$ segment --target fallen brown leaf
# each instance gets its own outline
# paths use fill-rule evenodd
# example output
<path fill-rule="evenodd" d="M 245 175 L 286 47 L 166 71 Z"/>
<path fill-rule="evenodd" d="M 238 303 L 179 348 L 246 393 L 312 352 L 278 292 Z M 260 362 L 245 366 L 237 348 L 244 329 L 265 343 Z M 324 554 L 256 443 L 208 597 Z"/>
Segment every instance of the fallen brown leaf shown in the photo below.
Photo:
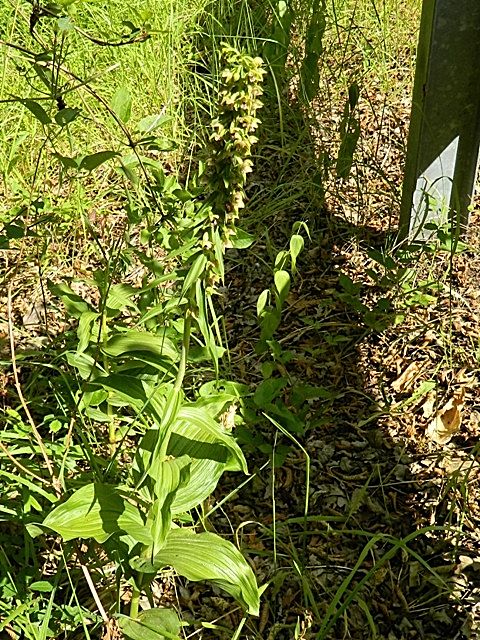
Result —
<path fill-rule="evenodd" d="M 433 415 L 435 407 L 436 401 L 436 395 L 435 391 L 430 391 L 427 395 L 426 399 L 422 406 L 422 411 L 425 418 L 429 418 Z"/>
<path fill-rule="evenodd" d="M 451 439 L 460 429 L 462 418 L 461 410 L 463 406 L 463 402 L 465 393 L 465 388 L 459 389 L 440 411 L 439 410 L 434 418 L 427 427 L 426 434 L 436 443 L 442 445 L 447 444 Z"/>
<path fill-rule="evenodd" d="M 397 392 L 403 392 L 408 390 L 412 385 L 415 379 L 418 375 L 420 371 L 420 367 L 416 362 L 412 362 L 407 368 L 391 385 L 392 389 Z"/>

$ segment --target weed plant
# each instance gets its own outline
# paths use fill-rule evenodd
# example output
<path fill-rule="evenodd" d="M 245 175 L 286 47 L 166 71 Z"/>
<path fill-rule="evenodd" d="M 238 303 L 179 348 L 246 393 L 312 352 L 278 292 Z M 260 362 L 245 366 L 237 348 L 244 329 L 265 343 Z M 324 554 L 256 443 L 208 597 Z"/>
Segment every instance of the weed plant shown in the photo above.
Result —
<path fill-rule="evenodd" d="M 172 608 L 138 608 L 142 591 L 154 605 L 150 584 L 166 565 L 192 581 L 207 579 L 234 596 L 247 614 L 259 613 L 259 590 L 251 568 L 234 544 L 206 530 L 198 532 L 194 514 L 209 497 L 225 470 L 247 472 L 246 461 L 232 434 L 238 392 L 234 384 L 195 391 L 188 382 L 198 362 L 211 361 L 217 378 L 222 347 L 214 298 L 224 277 L 223 252 L 236 243 L 238 218 L 244 206 L 245 182 L 252 167 L 251 148 L 255 144 L 263 74 L 262 62 L 224 43 L 219 50 L 216 113 L 197 173 L 189 175 L 188 186 L 167 173 L 155 155 L 172 149 L 164 144 L 171 119 L 161 111 L 135 121 L 130 91 L 122 85 L 109 100 L 67 66 L 69 38 L 87 35 L 75 25 L 84 18 L 55 7 L 32 14 L 31 29 L 37 43 L 51 34 L 40 55 L 22 47 L 27 76 L 33 73 L 35 97 L 18 99 L 43 130 L 43 157 L 58 162 L 60 184 L 65 188 L 85 181 L 110 162 L 123 189 L 123 222 L 109 245 L 89 228 L 99 249 L 98 266 L 87 279 L 48 280 L 49 295 L 62 302 L 75 329 L 65 333 L 61 358 L 52 363 L 25 362 L 25 367 L 45 366 L 54 374 L 41 392 L 46 409 L 30 411 L 19 378 L 12 319 L 12 289 L 8 288 L 8 315 L 12 363 L 19 408 L 4 411 L 5 425 L 4 514 L 28 543 L 24 567 L 34 566 L 21 580 L 11 580 L 17 563 L 11 541 L 4 559 L 5 576 L 2 605 L 5 610 L 18 602 L 20 608 L 2 622 L 2 629 L 31 638 L 57 636 L 81 626 L 88 638 L 102 623 L 108 636 L 117 622 L 126 638 L 143 638 L 146 631 L 158 638 L 178 636 L 183 623 Z M 82 90 L 103 109 L 116 128 L 115 145 L 86 154 L 75 135 L 90 106 L 69 107 L 65 97 L 75 96 Z M 116 573 L 116 593 L 111 604 L 104 604 L 96 571 L 104 576 L 107 565 Z M 77 576 L 72 559 L 80 565 L 99 614 L 91 617 L 76 584 Z M 11 249 L 17 236 L 29 236 L 30 230 L 19 216 L 5 225 L 4 244 Z M 54 582 L 37 581 L 39 563 L 51 543 L 50 569 L 42 574 L 57 573 Z M 133 260 L 141 267 L 137 285 L 123 282 L 124 266 Z M 121 612 L 120 599 L 123 588 L 131 591 L 128 617 Z M 131 25 L 127 41 L 145 40 L 146 35 Z M 101 565 L 94 566 L 93 546 L 80 545 L 79 540 L 89 540 L 101 557 Z M 27 607 L 24 591 L 50 595 L 33 597 L 32 611 Z M 55 543 L 52 532 L 61 536 Z M 18 486 L 28 492 L 19 495 Z"/>

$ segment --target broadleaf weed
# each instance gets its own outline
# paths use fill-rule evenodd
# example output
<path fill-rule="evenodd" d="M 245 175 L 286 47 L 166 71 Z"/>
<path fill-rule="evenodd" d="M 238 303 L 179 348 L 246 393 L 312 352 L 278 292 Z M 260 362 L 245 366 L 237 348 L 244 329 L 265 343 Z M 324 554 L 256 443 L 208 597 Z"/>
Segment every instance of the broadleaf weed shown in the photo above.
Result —
<path fill-rule="evenodd" d="M 43 545 L 43 533 L 55 532 L 62 538 L 66 554 L 72 541 L 93 540 L 100 546 L 106 562 L 113 562 L 118 573 L 117 586 L 122 580 L 131 586 L 130 617 L 119 617 L 120 626 L 127 637 L 138 637 L 138 628 L 155 618 L 159 637 L 177 637 L 181 625 L 175 612 L 140 613 L 140 595 L 144 591 L 152 602 L 150 584 L 160 570 L 169 565 L 190 580 L 211 580 L 238 600 L 248 614 L 259 614 L 259 590 L 251 567 L 232 543 L 210 532 L 197 532 L 191 512 L 209 498 L 225 469 L 247 472 L 246 460 L 229 429 L 219 421 L 220 411 L 232 405 L 232 395 L 215 392 L 214 402 L 208 403 L 208 394 L 198 399 L 187 381 L 197 366 L 193 341 L 211 362 L 217 379 L 222 348 L 214 300 L 224 276 L 223 255 L 235 242 L 238 218 L 244 205 L 246 179 L 251 169 L 263 75 L 262 61 L 225 44 L 221 47 L 218 107 L 203 155 L 205 167 L 185 185 L 149 153 L 169 150 L 161 129 L 168 121 L 161 113 L 144 117 L 129 131 L 132 114 L 132 95 L 121 86 L 109 102 L 67 68 L 68 52 L 64 44 L 76 28 L 67 8 L 57 7 L 40 26 L 45 30 L 52 28 L 52 53 L 47 49 L 39 65 L 27 51 L 25 61 L 48 91 L 48 100 L 18 99 L 42 127 L 46 139 L 42 152 L 58 162 L 62 184 L 79 184 L 107 165 L 114 168 L 122 183 L 125 214 L 118 236 L 106 247 L 89 224 L 99 249 L 99 265 L 88 278 L 48 282 L 49 294 L 60 300 L 77 331 L 65 338 L 62 369 L 67 363 L 71 396 L 61 421 L 54 406 L 47 409 L 51 440 L 44 446 L 56 472 L 60 469 L 60 486 L 50 487 L 39 457 L 39 450 L 24 424 L 28 452 L 23 449 L 18 434 L 12 434 L 9 446 L 14 450 L 16 468 L 28 470 L 22 482 L 23 512 L 7 515 L 19 518 L 36 556 Z M 63 152 L 63 137 L 71 147 L 82 148 L 73 131 L 82 111 L 63 104 L 67 87 L 85 91 L 99 102 L 116 124 L 122 142 L 93 153 Z M 140 264 L 140 282 L 129 284 L 121 279 L 126 264 Z M 61 607 L 54 591 L 45 611 Z M 133 41 L 143 35 L 131 28 Z M 120 613 L 118 603 L 107 615 Z M 22 424 L 12 415 L 9 424 Z M 3 471 L 4 483 L 12 472 Z M 18 616 L 14 623 L 24 629 Z"/>

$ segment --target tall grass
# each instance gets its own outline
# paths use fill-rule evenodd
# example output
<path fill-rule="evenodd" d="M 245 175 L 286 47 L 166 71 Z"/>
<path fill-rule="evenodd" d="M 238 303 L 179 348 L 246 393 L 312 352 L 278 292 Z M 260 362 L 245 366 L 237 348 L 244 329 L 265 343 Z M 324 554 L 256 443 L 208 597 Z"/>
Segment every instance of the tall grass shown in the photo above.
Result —
<path fill-rule="evenodd" d="M 78 32 L 69 32 L 64 44 L 49 42 L 51 19 L 45 16 L 39 20 L 34 30 L 35 38 L 29 33 L 29 23 L 32 7 L 21 0 L 9 0 L 0 6 L 0 23 L 4 25 L 0 50 L 1 71 L 0 94 L 3 102 L 15 97 L 24 98 L 37 97 L 42 88 L 37 82 L 32 86 L 34 75 L 19 52 L 5 45 L 9 42 L 38 53 L 55 45 L 56 54 L 65 59 L 65 65 L 72 73 L 88 82 L 108 102 L 119 88 L 124 88 L 133 95 L 132 119 L 138 119 L 150 113 L 162 113 L 171 116 L 170 136 L 180 148 L 191 143 L 192 132 L 191 119 L 185 112 L 192 109 L 191 70 L 196 58 L 195 46 L 200 20 L 208 5 L 208 0 L 186 0 L 180 3 L 173 1 L 146 3 L 136 0 L 127 4 L 117 0 L 106 3 L 80 3 L 75 13 L 75 23 L 92 38 L 112 43 L 119 42 L 130 32 L 130 25 L 147 30 L 150 36 L 146 41 L 120 46 L 100 46 Z M 0 142 L 0 154 L 4 161 L 4 171 L 14 174 L 16 181 L 26 185 L 31 178 L 41 146 L 42 133 L 41 126 L 23 106 L 13 102 L 4 102 L 0 108 L 1 137 Z M 82 107 L 86 113 L 81 125 L 75 133 L 75 142 L 87 151 L 101 148 L 117 137 L 116 125 L 95 100 L 80 91 L 65 96 L 67 107 Z M 42 166 L 43 173 L 48 173 L 48 166 Z M 12 180 L 5 180 L 10 189 Z"/>

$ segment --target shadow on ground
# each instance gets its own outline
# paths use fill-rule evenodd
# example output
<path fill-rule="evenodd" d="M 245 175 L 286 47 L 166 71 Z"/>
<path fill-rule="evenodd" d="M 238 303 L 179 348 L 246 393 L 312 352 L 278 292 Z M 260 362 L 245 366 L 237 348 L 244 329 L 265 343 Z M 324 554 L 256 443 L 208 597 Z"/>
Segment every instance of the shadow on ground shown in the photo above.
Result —
<path fill-rule="evenodd" d="M 261 583 L 269 583 L 259 621 L 249 621 L 246 637 L 276 639 L 305 638 L 402 639 L 473 638 L 475 599 L 473 593 L 474 536 L 449 534 L 445 528 L 455 523 L 428 507 L 435 501 L 448 511 L 448 478 L 438 482 L 431 475 L 432 467 L 422 474 L 412 474 L 412 464 L 432 457 L 420 440 L 392 437 L 389 410 L 391 399 L 383 397 L 382 363 L 365 361 L 365 353 L 385 354 L 397 330 L 391 326 L 395 315 L 386 312 L 377 328 L 365 321 L 365 314 L 355 309 L 339 276 L 346 273 L 351 279 L 363 270 L 364 246 L 384 246 L 386 236 L 375 227 L 352 225 L 325 209 L 315 181 L 320 172 L 317 149 L 308 134 L 309 126 L 298 109 L 290 104 L 293 138 L 282 145 L 263 139 L 251 190 L 251 206 L 261 213 L 250 219 L 252 229 L 264 231 L 253 247 L 229 259 L 225 313 L 234 377 L 249 385 L 253 394 L 264 378 L 265 367 L 273 370 L 270 376 L 287 380 L 281 395 L 282 403 L 301 418 L 305 428 L 286 435 L 290 425 L 278 415 L 273 416 L 284 428 L 277 429 L 247 400 L 247 429 L 242 432 L 253 478 L 230 503 L 218 526 L 230 531 L 237 528 Z M 259 335 L 255 304 L 261 291 L 271 286 L 274 251 L 287 248 L 292 223 L 305 220 L 312 231 L 275 338 L 289 358 L 277 358 L 275 366 L 265 365 L 270 356 L 254 354 Z M 276 453 L 276 467 L 264 463 Z M 303 389 L 303 404 L 298 406 L 298 389 Z M 284 162 L 285 154 L 290 154 L 288 168 Z M 463 572 L 470 565 L 469 577 Z"/>

